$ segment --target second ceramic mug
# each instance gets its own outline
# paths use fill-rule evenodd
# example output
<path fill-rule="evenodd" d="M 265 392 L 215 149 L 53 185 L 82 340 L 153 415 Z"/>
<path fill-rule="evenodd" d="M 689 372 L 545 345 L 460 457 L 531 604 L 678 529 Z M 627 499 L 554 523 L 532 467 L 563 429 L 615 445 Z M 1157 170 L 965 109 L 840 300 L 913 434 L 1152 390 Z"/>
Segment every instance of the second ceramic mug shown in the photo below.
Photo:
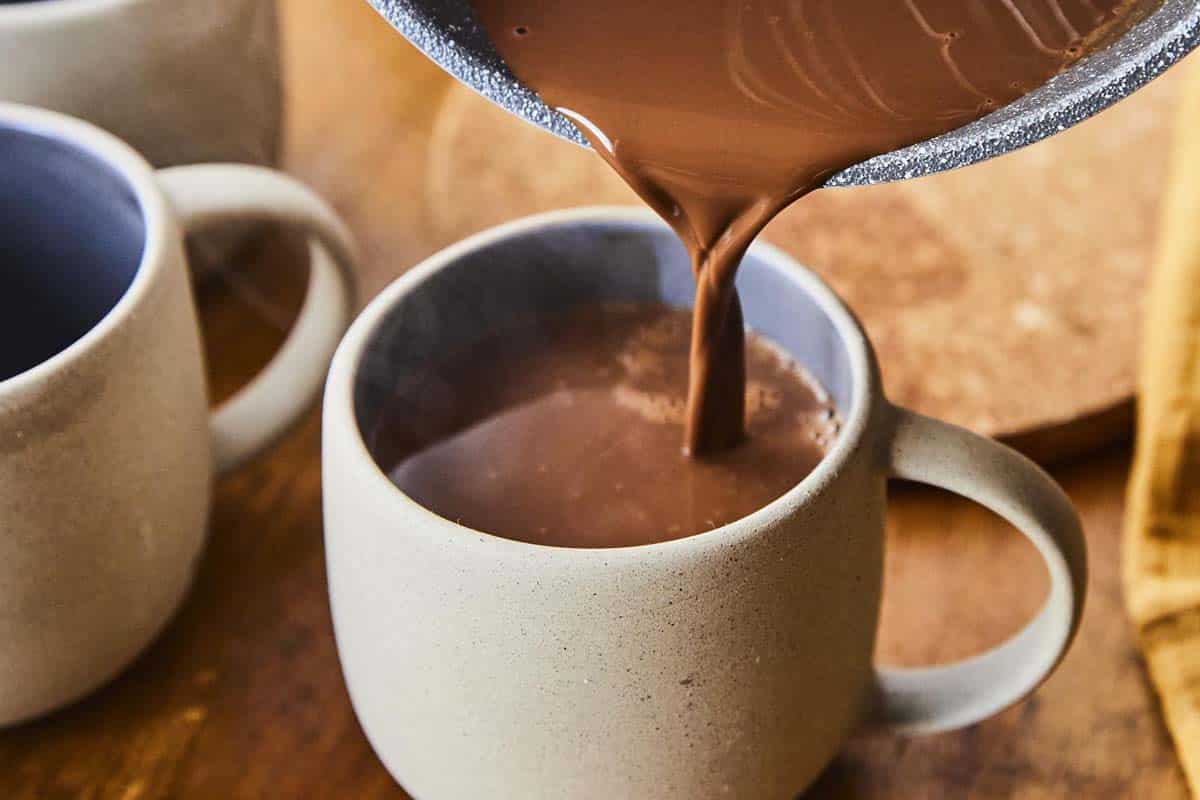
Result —
<path fill-rule="evenodd" d="M 68 702 L 104 682 L 135 657 L 164 625 L 185 594 L 204 543 L 213 469 L 229 469 L 269 443 L 298 417 L 320 390 L 325 368 L 351 312 L 354 248 L 346 229 L 327 205 L 293 179 L 262 168 L 225 165 L 186 166 L 156 173 L 143 158 L 120 140 L 86 123 L 50 112 L 0 103 L 0 725 L 25 720 Z M 251 218 L 293 223 L 313 236 L 310 283 L 302 311 L 287 341 L 263 373 L 210 417 L 199 333 L 183 247 L 183 233 L 222 220 Z"/>
<path fill-rule="evenodd" d="M 275 167 L 278 163 L 283 123 L 280 46 L 275 0 L 0 0 L 0 100 L 48 108 L 92 122 L 132 145 L 156 168 L 210 162 L 233 162 Z M 252 226 L 231 224 L 191 239 L 193 271 L 203 276 L 229 260 Z"/>
<path fill-rule="evenodd" d="M 996 442 L 892 406 L 883 396 L 872 350 L 861 327 L 825 284 L 773 247 L 754 246 L 737 280 L 748 325 L 784 348 L 828 389 L 845 422 L 837 442 L 814 472 L 784 496 L 738 522 L 682 540 L 602 550 L 536 546 L 471 530 L 427 511 L 394 486 L 363 443 L 383 407 L 399 401 L 420 409 L 429 365 L 518 319 L 595 302 L 691 304 L 694 291 L 687 255 L 667 227 L 645 212 L 597 209 L 544 215 L 485 232 L 434 256 L 383 291 L 354 323 L 333 360 L 325 398 L 323 464 L 330 597 L 339 653 L 352 702 L 370 741 L 392 774 L 419 800 L 609 798 L 792 798 L 813 780 L 853 730 L 866 723 L 907 735 L 961 727 L 989 716 L 1030 693 L 1057 665 L 1077 629 L 1085 593 L 1085 548 L 1078 520 L 1065 495 L 1037 466 Z M 932 484 L 974 499 L 1009 520 L 1036 545 L 1049 571 L 1052 589 L 1042 610 L 1022 632 L 992 651 L 955 665 L 913 670 L 875 669 L 873 655 L 882 584 L 886 482 L 890 475 Z"/>
<path fill-rule="evenodd" d="M 282 96 L 275 0 L 9 0 L 0 4 L 1 100 L 43 107 L 90 121 L 128 142 L 158 168 L 218 160 L 273 166 L 278 156 L 282 119 Z"/>

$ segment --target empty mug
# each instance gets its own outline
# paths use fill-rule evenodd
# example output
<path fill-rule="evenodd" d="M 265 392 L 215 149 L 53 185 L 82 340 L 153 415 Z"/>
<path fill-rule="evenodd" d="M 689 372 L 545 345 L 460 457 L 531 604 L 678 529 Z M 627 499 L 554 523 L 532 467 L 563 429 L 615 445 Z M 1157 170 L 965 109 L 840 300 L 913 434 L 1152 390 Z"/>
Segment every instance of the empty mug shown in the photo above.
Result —
<path fill-rule="evenodd" d="M 188 166 L 157 172 L 128 145 L 88 123 L 43 110 L 0 103 L 0 725 L 27 719 L 69 702 L 111 678 L 154 638 L 186 594 L 204 544 L 214 470 L 227 470 L 261 449 L 295 421 L 319 391 L 329 357 L 351 313 L 354 246 L 344 226 L 326 204 L 296 181 L 264 168 L 227 165 Z M 210 417 L 200 337 L 183 246 L 183 233 L 230 219 L 273 220 L 297 225 L 313 239 L 310 284 L 299 319 L 281 350 L 260 375 Z"/>
<path fill-rule="evenodd" d="M 329 591 L 339 654 L 353 706 L 377 754 L 412 796 L 426 800 L 490 797 L 557 800 L 737 798 L 793 798 L 813 780 L 857 728 L 870 725 L 904 735 L 953 729 L 984 719 L 1030 693 L 1058 665 L 1078 626 L 1086 584 L 1085 540 L 1067 497 L 1036 465 L 1001 444 L 891 405 L 883 395 L 874 354 L 862 328 L 827 286 L 776 248 L 755 245 L 736 279 L 747 322 L 808 369 L 829 392 L 845 424 L 822 463 L 788 493 L 742 520 L 688 538 L 635 547 L 573 549 L 526 544 L 473 530 L 426 510 L 391 482 L 365 442 L 384 408 L 418 407 L 439 360 L 513 324 L 589 303 L 648 303 L 690 307 L 695 291 L 689 259 L 678 239 L 664 223 L 642 210 L 585 209 L 530 218 L 475 236 L 428 259 L 383 291 L 351 326 L 332 363 L 324 401 L 323 470 Z M 876 669 L 873 659 L 883 576 L 886 482 L 890 475 L 936 485 L 975 500 L 1009 520 L 1034 543 L 1049 569 L 1051 593 L 1026 629 L 995 649 L 959 664 L 914 670 Z"/>

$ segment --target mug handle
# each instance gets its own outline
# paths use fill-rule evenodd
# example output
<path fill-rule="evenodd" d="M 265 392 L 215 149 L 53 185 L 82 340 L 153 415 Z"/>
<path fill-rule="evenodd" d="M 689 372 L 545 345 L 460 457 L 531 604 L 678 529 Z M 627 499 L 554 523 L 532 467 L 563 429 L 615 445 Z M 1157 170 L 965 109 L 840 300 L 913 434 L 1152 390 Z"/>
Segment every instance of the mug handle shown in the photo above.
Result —
<path fill-rule="evenodd" d="M 234 164 L 203 164 L 162 169 L 156 176 L 186 231 L 190 233 L 221 222 L 246 219 L 292 223 L 312 235 L 309 284 L 303 306 L 289 335 L 267 366 L 249 383 L 212 413 L 215 466 L 220 473 L 232 470 L 269 445 L 304 413 L 321 389 L 329 363 L 350 318 L 356 293 L 354 277 L 358 249 L 347 227 L 332 208 L 309 188 L 284 174 L 265 168 Z"/>
<path fill-rule="evenodd" d="M 890 475 L 942 488 L 979 503 L 1011 523 L 1034 544 L 1046 564 L 1051 583 L 1049 595 L 1040 612 L 1025 628 L 1004 643 L 980 655 L 946 666 L 909 669 L 879 668 L 875 724 L 889 731 L 909 735 L 934 733 L 965 727 L 995 714 L 1030 694 L 1057 666 L 1072 641 L 1081 619 L 1087 580 L 1086 547 L 1079 519 L 1064 491 L 1039 467 L 1011 448 L 958 427 L 896 407 L 890 445 Z"/>

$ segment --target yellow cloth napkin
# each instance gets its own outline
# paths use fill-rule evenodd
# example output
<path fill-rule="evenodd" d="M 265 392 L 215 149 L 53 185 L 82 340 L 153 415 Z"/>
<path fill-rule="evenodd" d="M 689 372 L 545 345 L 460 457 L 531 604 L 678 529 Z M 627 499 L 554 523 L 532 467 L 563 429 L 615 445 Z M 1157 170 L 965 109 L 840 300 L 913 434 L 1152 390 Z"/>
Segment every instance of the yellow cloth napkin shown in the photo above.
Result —
<path fill-rule="evenodd" d="M 1200 795 L 1200 63 L 1193 63 L 1184 92 L 1169 184 L 1165 192 L 1161 238 L 1146 313 L 1140 377 L 1137 450 L 1127 498 L 1124 568 L 1126 602 L 1194 797 Z"/>

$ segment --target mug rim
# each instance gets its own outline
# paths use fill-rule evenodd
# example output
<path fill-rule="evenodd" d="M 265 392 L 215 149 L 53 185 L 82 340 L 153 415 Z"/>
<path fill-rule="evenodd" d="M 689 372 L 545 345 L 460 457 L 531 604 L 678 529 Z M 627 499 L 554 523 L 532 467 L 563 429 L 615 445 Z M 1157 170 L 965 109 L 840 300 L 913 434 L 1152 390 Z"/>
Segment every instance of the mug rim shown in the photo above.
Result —
<path fill-rule="evenodd" d="M 495 545 L 552 552 L 574 552 L 612 555 L 649 550 L 667 550 L 751 535 L 808 503 L 833 483 L 866 438 L 876 404 L 882 401 L 878 372 L 872 347 L 859 321 L 826 282 L 774 245 L 756 242 L 748 252 L 794 280 L 828 318 L 845 349 L 851 378 L 849 409 L 834 445 L 811 472 L 781 496 L 738 520 L 675 540 L 617 547 L 571 547 L 517 541 L 451 521 L 422 506 L 391 481 L 369 450 L 355 410 L 355 394 L 362 363 L 377 332 L 402 299 L 416 290 L 432 275 L 469 255 L 502 241 L 554 227 L 568 227 L 581 224 L 609 224 L 628 229 L 675 233 L 652 211 L 634 206 L 586 206 L 531 215 L 479 232 L 428 256 L 383 289 L 360 313 L 346 332 L 332 361 L 325 391 L 325 431 L 350 437 L 350 458 L 364 463 L 379 491 L 390 495 L 385 502 L 396 503 L 434 526 Z"/>
<path fill-rule="evenodd" d="M 139 4 L 147 0 L 27 0 L 27 2 L 0 5 L 0 24 L 13 22 L 20 23 L 59 23 L 88 15 Z"/>
<path fill-rule="evenodd" d="M 167 202 L 155 179 L 153 168 L 135 149 L 117 137 L 90 123 L 61 113 L 19 104 L 0 102 L 0 129 L 10 129 L 62 143 L 106 165 L 124 182 L 136 198 L 144 229 L 142 254 L 129 285 L 101 319 L 68 346 L 41 362 L 0 382 L 0 394 L 22 390 L 42 381 L 84 358 L 121 325 L 148 292 L 161 264 L 167 243 L 166 223 L 169 218 Z M 65 0 L 46 0 L 59 3 Z"/>

